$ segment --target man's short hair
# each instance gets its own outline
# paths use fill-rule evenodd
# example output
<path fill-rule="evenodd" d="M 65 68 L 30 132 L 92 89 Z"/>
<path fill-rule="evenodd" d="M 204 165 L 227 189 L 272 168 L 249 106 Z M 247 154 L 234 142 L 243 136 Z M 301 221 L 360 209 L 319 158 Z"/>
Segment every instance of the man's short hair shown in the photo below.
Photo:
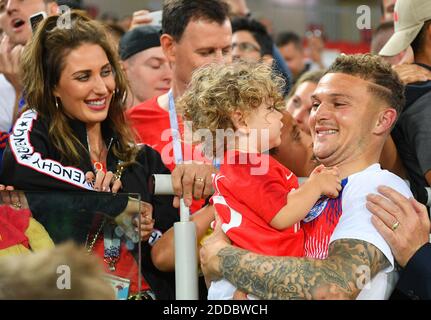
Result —
<path fill-rule="evenodd" d="M 342 55 L 336 59 L 334 63 L 329 68 L 325 74 L 336 73 L 342 73 L 358 77 L 374 84 L 375 85 L 369 84 L 369 91 L 378 98 L 386 103 L 390 107 L 395 109 L 398 115 L 400 115 L 405 104 L 404 86 L 398 76 L 389 63 L 385 62 L 381 57 L 369 54 L 359 54 L 355 55 Z"/>
<path fill-rule="evenodd" d="M 211 22 L 216 22 L 221 25 L 229 18 L 229 8 L 227 4 L 220 0 L 165 0 L 163 7 L 162 28 L 163 33 L 168 34 L 173 37 L 175 41 L 179 42 L 189 22 L 201 19 Z"/>
<path fill-rule="evenodd" d="M 247 31 L 251 33 L 254 38 L 261 48 L 261 56 L 268 55 L 272 56 L 273 48 L 273 41 L 271 37 L 268 33 L 267 30 L 263 24 L 256 20 L 243 17 L 237 17 L 232 20 L 232 32 L 234 33 L 240 31 Z"/>
<path fill-rule="evenodd" d="M 283 32 L 278 35 L 276 39 L 276 44 L 278 47 L 282 47 L 291 43 L 293 43 L 298 49 L 302 50 L 302 42 L 300 37 L 298 34 L 288 31 L 290 32 Z"/>

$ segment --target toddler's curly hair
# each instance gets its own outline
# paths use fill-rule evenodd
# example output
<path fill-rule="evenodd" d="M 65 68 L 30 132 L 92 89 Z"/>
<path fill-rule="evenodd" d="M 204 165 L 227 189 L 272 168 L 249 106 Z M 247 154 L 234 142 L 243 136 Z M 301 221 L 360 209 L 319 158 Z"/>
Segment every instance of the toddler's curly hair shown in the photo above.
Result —
<path fill-rule="evenodd" d="M 185 120 L 192 122 L 192 130 L 208 129 L 215 138 L 217 129 L 230 130 L 236 130 L 231 120 L 231 115 L 236 111 L 242 111 L 245 117 L 264 103 L 270 104 L 279 111 L 285 110 L 285 102 L 281 91 L 284 85 L 284 79 L 273 71 L 271 67 L 262 63 L 237 62 L 227 65 L 211 64 L 198 69 L 193 75 L 188 89 L 177 103 L 177 108 L 183 112 Z M 216 152 L 216 138 L 212 141 L 212 152 Z M 205 137 L 200 137 L 195 143 L 205 142 Z M 223 146 L 226 147 L 226 139 Z"/>

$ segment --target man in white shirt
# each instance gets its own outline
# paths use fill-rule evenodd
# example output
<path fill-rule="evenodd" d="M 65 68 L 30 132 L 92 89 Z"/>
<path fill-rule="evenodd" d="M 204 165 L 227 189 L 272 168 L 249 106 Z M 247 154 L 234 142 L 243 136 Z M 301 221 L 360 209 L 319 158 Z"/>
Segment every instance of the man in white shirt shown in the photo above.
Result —
<path fill-rule="evenodd" d="M 376 193 L 379 185 L 388 185 L 407 197 L 411 197 L 411 192 L 403 180 L 391 173 L 380 168 L 379 159 L 384 144 L 401 110 L 405 100 L 401 81 L 388 64 L 383 64 L 380 58 L 369 55 L 339 56 L 319 83 L 312 97 L 313 107 L 309 122 L 313 139 L 313 149 L 316 159 L 328 167 L 337 166 L 340 172 L 343 188 L 338 198 L 332 199 L 322 197 L 312 209 L 307 220 L 302 223 L 305 239 L 305 258 L 261 256 L 229 245 L 221 230 L 217 228 L 213 236 L 205 242 L 201 251 L 202 268 L 207 278 L 212 279 L 224 278 L 243 291 L 265 299 L 388 299 L 397 281 L 397 273 L 394 268 L 394 258 L 388 245 L 372 224 L 370 211 L 366 208 L 366 195 Z M 391 226 L 394 231 L 399 227 L 399 221 L 392 221 Z"/>

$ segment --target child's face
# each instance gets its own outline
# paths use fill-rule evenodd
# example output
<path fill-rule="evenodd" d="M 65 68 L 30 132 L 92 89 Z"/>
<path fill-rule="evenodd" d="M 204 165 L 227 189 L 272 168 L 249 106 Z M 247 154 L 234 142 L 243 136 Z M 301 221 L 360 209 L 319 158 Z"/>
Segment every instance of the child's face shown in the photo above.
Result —
<path fill-rule="evenodd" d="M 269 102 L 265 102 L 256 110 L 249 114 L 246 118 L 246 123 L 250 133 L 249 138 L 257 141 L 249 141 L 252 143 L 256 142 L 257 151 L 264 152 L 280 145 L 281 141 L 281 130 L 283 123 L 281 122 L 282 114 L 274 108 L 270 100 Z"/>

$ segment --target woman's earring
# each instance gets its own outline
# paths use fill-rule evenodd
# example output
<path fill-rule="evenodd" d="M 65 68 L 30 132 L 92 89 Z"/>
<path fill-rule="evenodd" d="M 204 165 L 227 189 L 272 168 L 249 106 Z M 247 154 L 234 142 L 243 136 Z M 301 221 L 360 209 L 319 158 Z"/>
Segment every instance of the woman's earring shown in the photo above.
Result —
<path fill-rule="evenodd" d="M 55 97 L 55 104 L 58 111 L 59 107 L 59 106 L 57 97 Z"/>

